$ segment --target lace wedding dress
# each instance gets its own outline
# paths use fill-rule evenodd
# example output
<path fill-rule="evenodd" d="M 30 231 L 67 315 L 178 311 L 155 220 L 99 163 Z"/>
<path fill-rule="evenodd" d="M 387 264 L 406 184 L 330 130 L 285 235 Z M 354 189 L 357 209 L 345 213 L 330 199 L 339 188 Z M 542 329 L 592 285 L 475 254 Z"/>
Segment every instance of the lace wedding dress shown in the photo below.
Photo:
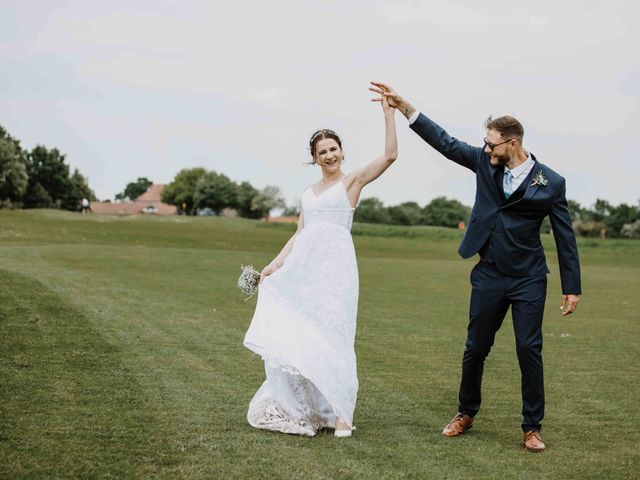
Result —
<path fill-rule="evenodd" d="M 335 426 L 336 416 L 351 426 L 358 388 L 354 347 L 358 296 L 358 273 L 354 249 L 350 231 L 354 210 L 350 204 L 342 179 L 318 195 L 309 187 L 302 196 L 304 226 L 297 236 L 292 249 L 280 268 L 261 283 L 253 319 L 245 337 L 244 345 L 265 360 L 266 379 L 250 403 L 247 417 L 249 424 L 256 428 L 312 436 L 321 428 Z"/>

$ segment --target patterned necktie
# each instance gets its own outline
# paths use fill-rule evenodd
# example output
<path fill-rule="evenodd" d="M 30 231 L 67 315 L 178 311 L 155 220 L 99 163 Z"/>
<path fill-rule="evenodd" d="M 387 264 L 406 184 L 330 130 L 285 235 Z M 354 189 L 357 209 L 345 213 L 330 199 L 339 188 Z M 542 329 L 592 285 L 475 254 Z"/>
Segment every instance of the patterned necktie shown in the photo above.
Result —
<path fill-rule="evenodd" d="M 513 186 L 512 182 L 513 180 L 513 176 L 510 170 L 505 171 L 503 186 L 505 197 L 508 199 L 511 195 L 513 192 Z"/>

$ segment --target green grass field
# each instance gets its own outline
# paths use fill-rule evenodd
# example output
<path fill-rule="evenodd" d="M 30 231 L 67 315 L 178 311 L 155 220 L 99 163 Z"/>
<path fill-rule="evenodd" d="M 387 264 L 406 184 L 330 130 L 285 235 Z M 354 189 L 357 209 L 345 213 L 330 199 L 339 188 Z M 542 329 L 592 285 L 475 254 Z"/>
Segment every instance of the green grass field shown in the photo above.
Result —
<path fill-rule="evenodd" d="M 456 252 L 461 233 L 452 230 L 355 225 L 354 231 L 361 285 L 356 347 L 360 387 L 355 419 L 358 429 L 351 439 L 335 439 L 330 430 L 310 439 L 250 429 L 245 419 L 248 403 L 265 376 L 261 360 L 241 346 L 256 300 L 247 301 L 235 287 L 240 264 L 263 265 L 273 257 L 292 232 L 292 227 L 237 219 L 193 218 L 105 217 L 46 211 L 0 211 L 0 478 L 420 478 L 639 478 L 640 400 L 640 242 L 588 240 L 580 241 L 584 294 L 577 313 L 565 319 L 559 315 L 560 287 L 552 238 L 544 238 L 551 269 L 544 344 L 547 409 L 543 432 L 549 451 L 531 455 L 521 447 L 519 375 L 511 323 L 506 319 L 486 364 L 482 409 L 471 432 L 461 438 L 445 439 L 439 434 L 456 410 L 460 364 L 466 330 L 470 271 L 474 262 L 460 259 Z"/>

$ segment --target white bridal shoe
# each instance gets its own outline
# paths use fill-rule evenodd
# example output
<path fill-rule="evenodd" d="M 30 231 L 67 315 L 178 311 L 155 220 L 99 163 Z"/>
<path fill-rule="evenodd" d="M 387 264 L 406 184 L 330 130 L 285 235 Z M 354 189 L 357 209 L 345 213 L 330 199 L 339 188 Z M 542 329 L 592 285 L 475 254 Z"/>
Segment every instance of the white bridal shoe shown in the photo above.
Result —
<path fill-rule="evenodd" d="M 334 432 L 334 436 L 337 437 L 349 437 L 353 434 L 351 433 L 357 428 L 354 426 L 350 429 L 336 429 Z"/>

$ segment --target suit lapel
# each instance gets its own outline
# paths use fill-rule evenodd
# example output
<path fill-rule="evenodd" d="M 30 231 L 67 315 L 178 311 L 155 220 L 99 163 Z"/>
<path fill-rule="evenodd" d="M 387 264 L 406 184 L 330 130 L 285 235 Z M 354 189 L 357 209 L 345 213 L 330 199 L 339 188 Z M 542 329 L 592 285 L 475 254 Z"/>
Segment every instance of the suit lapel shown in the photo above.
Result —
<path fill-rule="evenodd" d="M 503 182 L 504 174 L 504 166 L 492 167 L 494 169 L 493 173 L 493 177 L 498 197 L 501 204 L 505 202 L 506 198 L 504 194 Z"/>
<path fill-rule="evenodd" d="M 534 164 L 532 168 L 527 177 L 520 186 L 518 190 L 525 187 L 524 195 L 520 195 L 515 198 L 513 202 L 509 203 L 510 206 L 524 200 L 528 200 L 532 198 L 539 189 L 539 185 L 532 185 L 532 180 L 535 175 L 539 170 L 539 164 L 532 154 L 532 159 L 534 160 Z"/>
<path fill-rule="evenodd" d="M 537 184 L 533 185 L 533 179 L 536 174 L 540 171 L 538 162 L 536 162 L 528 179 L 527 178 L 528 185 L 527 189 L 523 198 L 523 200 L 528 200 L 532 198 L 537 192 L 540 189 L 541 185 Z"/>
<path fill-rule="evenodd" d="M 529 200 L 536 194 L 539 189 L 540 185 L 534 185 L 532 186 L 530 185 L 525 193 L 525 194 L 522 199 L 523 200 Z"/>

